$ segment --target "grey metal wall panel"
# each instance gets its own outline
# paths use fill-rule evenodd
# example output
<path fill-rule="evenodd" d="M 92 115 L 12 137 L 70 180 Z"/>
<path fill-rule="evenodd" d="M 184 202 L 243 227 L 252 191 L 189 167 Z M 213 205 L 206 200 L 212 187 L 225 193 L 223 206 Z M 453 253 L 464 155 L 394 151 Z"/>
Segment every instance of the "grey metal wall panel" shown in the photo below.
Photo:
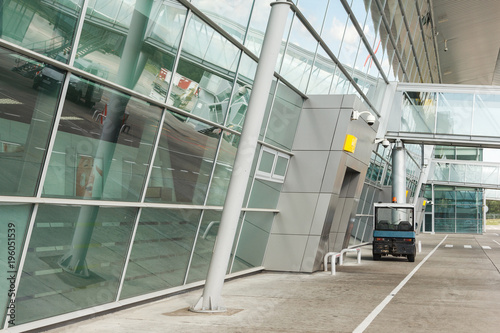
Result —
<path fill-rule="evenodd" d="M 300 271 L 301 266 L 306 247 L 308 236 L 306 235 L 291 235 L 271 234 L 270 237 L 263 264 L 268 269 L 286 271 Z"/>
<path fill-rule="evenodd" d="M 295 235 L 293 234 L 309 235 L 315 210 L 316 208 L 319 195 L 318 193 L 282 193 L 280 199 L 279 208 L 280 206 L 280 213 L 276 217 L 271 230 L 271 233 L 278 234 L 286 234 Z"/>
<path fill-rule="evenodd" d="M 321 186 L 328 157 L 328 151 L 299 151 L 294 153 L 294 155 L 290 161 L 289 167 L 282 192 L 319 192 Z"/>

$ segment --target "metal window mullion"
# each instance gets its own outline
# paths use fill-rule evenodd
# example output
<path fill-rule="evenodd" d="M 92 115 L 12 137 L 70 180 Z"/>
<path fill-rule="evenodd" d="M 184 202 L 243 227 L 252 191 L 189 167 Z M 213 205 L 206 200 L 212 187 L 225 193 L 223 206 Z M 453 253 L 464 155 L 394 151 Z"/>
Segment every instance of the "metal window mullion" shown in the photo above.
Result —
<path fill-rule="evenodd" d="M 428 2 L 428 6 L 430 10 L 431 16 L 431 23 L 434 47 L 437 69 L 438 73 L 439 83 L 442 83 L 442 76 L 439 58 L 438 53 L 437 34 L 435 30 L 434 21 L 434 16 L 433 5 L 432 0 L 427 0 Z"/>
<path fill-rule="evenodd" d="M 415 2 L 415 4 L 417 12 L 419 19 L 418 19 L 421 32 L 422 40 L 423 43 L 428 66 L 431 80 L 432 84 L 434 82 L 430 61 L 428 50 L 425 38 L 424 28 L 422 22 L 421 16 L 421 12 L 417 2 Z"/>
<path fill-rule="evenodd" d="M 39 199 L 43 191 L 43 187 L 47 174 L 50 160 L 58 130 L 59 124 L 64 106 L 65 98 L 69 85 L 71 74 L 70 72 L 66 72 L 59 98 L 59 102 L 52 128 L 51 134 L 47 148 L 38 186 L 35 196 Z M 72 65 L 76 56 L 77 48 L 81 34 L 81 31 L 83 27 L 85 13 L 88 5 L 88 0 L 84 0 L 81 14 L 78 20 L 77 28 L 72 49 L 71 50 L 69 61 L 70 66 Z"/>
<path fill-rule="evenodd" d="M 233 85 L 231 91 L 231 95 L 229 96 L 228 103 L 226 111 L 222 124 L 226 126 L 230 116 L 230 111 L 238 82 L 239 75 L 241 63 L 243 58 L 243 54 L 242 50 L 239 49 L 240 54 L 239 54 L 236 73 L 233 79 Z"/>
<path fill-rule="evenodd" d="M 78 19 L 76 31 L 73 42 L 73 45 L 71 50 L 68 64 L 69 66 L 73 66 L 77 51 L 78 51 L 78 47 L 82 32 L 85 19 L 86 12 L 88 7 L 88 2 L 91 0 L 84 0 L 79 18 Z"/>
<path fill-rule="evenodd" d="M 229 265 L 229 271 L 228 269 L 229 274 L 233 272 L 232 271 L 236 254 L 241 236 L 241 235 L 245 221 L 245 219 L 247 212 L 243 212 L 243 214 L 241 217 L 241 224 L 236 236 L 236 241 L 234 245 L 234 251 L 231 257 Z"/>
<path fill-rule="evenodd" d="M 380 117 L 380 114 L 373 105 L 366 95 L 359 86 L 354 80 L 328 46 L 321 37 L 314 29 L 293 2 L 290 6 L 291 8 L 304 26 L 314 38 L 318 41 L 320 45 L 332 60 L 342 72 L 348 80 L 353 86 L 368 106 Z"/>
<path fill-rule="evenodd" d="M 381 74 L 386 84 L 390 83 L 384 72 L 377 58 L 364 33 L 363 30 L 360 25 L 350 7 L 346 0 L 340 0 L 350 18 L 362 41 L 370 55 L 376 66 L 378 70 Z"/>
<path fill-rule="evenodd" d="M 139 208 L 137 212 L 131 237 L 130 238 L 130 243 L 128 248 L 126 257 L 121 277 L 119 283 L 118 291 L 117 292 L 115 302 L 119 302 L 121 294 L 129 263 L 134 243 L 134 242 L 138 227 L 143 208 Z"/>
<path fill-rule="evenodd" d="M 269 124 L 274 106 L 275 101 L 277 97 L 277 93 L 279 85 L 281 81 L 280 79 L 276 80 L 276 84 L 274 90 L 273 96 L 269 110 L 269 113 L 267 119 L 264 119 L 263 122 L 265 121 L 264 133 L 263 134 L 262 141 L 264 141 L 266 137 Z"/>
<path fill-rule="evenodd" d="M 379 0 L 374 0 L 376 4 L 382 18 L 382 21 L 387 32 L 390 41 L 393 46 L 394 50 L 394 53 L 397 57 L 402 71 L 407 81 L 409 81 L 408 76 L 406 72 L 406 68 L 403 66 L 403 62 L 401 56 L 397 47 L 397 44 L 394 39 L 394 36 L 392 36 L 390 26 L 384 13 L 383 9 L 380 4 Z"/>
<path fill-rule="evenodd" d="M 32 235 L 37 214 L 38 210 L 39 204 L 34 204 L 31 213 L 31 215 L 23 245 L 23 247 L 21 250 L 21 255 L 19 259 L 19 264 L 17 268 L 16 278 L 15 283 L 15 289 L 13 289 L 17 292 L 13 295 L 15 301 L 19 287 L 20 282 L 25 263 L 30 241 Z M 8 315 L 6 310 L 5 321 L 2 329 L 8 329 L 9 325 L 10 316 Z"/>
<path fill-rule="evenodd" d="M 207 191 L 204 199 L 203 206 L 206 206 L 210 194 L 210 190 L 213 179 L 217 165 L 217 161 L 220 151 L 222 144 L 224 133 L 225 132 L 221 131 L 219 140 L 217 145 L 216 152 L 214 156 L 214 161 L 207 186 Z M 201 212 L 197 229 L 193 242 L 193 244 L 187 266 L 183 282 L 183 285 L 186 285 L 188 277 L 193 258 L 196 245 L 204 215 L 205 210 L 203 209 Z M 238 134 L 233 134 L 236 135 Z"/>
<path fill-rule="evenodd" d="M 401 0 L 398 0 L 399 5 L 401 14 L 407 31 L 407 33 L 412 51 L 413 55 L 415 59 L 415 64 L 417 68 L 420 78 L 422 78 L 420 67 L 418 62 L 418 58 L 416 52 L 413 41 L 413 37 L 412 37 L 408 21 L 404 12 L 403 11 L 403 5 Z"/>
<path fill-rule="evenodd" d="M 59 125 L 61 119 L 65 100 L 61 97 L 65 96 L 68 89 L 71 75 L 70 73 L 66 73 L 65 79 L 63 83 L 62 89 L 59 102 L 54 121 L 52 127 L 52 131 L 46 151 L 37 190 L 34 196 L 40 199 L 43 191 L 43 187 L 47 174 L 51 156 L 54 147 Z"/>

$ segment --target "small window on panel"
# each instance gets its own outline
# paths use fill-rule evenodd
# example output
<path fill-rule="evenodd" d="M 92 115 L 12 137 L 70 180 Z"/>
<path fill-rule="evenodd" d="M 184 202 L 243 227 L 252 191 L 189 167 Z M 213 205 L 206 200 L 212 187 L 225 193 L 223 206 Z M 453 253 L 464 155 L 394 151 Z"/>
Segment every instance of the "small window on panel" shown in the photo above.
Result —
<path fill-rule="evenodd" d="M 261 149 L 259 160 L 259 166 L 256 175 L 257 178 L 264 179 L 277 182 L 283 182 L 287 169 L 290 156 L 276 151 L 266 147 Z"/>
<path fill-rule="evenodd" d="M 275 155 L 274 153 L 266 150 L 262 150 L 261 152 L 261 156 L 259 166 L 259 172 L 265 173 L 267 174 L 271 174 L 273 170 Z"/>

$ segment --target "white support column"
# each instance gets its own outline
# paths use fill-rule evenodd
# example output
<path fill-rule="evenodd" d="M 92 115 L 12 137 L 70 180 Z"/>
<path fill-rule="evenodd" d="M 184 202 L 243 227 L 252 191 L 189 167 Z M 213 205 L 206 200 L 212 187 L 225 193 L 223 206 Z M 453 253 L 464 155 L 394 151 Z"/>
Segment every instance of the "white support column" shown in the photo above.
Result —
<path fill-rule="evenodd" d="M 290 2 L 283 0 L 278 0 L 271 3 L 271 11 L 264 39 L 263 45 L 249 102 L 245 120 L 225 201 L 218 233 L 202 296 L 196 304 L 190 308 L 191 311 L 200 312 L 219 312 L 226 311 L 222 304 L 221 294 L 240 215 L 243 203 L 251 167 L 253 161 L 270 89 L 286 23 L 290 7 Z"/>
<path fill-rule="evenodd" d="M 392 177 L 393 181 L 392 186 L 392 201 L 398 203 L 406 203 L 406 180 L 405 149 L 402 140 L 397 140 L 393 148 L 392 153 Z"/>

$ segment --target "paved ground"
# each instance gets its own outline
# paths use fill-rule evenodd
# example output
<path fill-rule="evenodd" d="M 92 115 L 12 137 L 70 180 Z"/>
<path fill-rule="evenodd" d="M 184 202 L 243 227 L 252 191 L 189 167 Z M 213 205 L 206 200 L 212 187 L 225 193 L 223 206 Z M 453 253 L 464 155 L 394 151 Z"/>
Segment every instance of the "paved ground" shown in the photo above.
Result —
<path fill-rule="evenodd" d="M 224 299 L 229 310 L 226 314 L 197 314 L 187 311 L 188 307 L 196 302 L 201 294 L 199 290 L 75 323 L 49 331 L 51 332 L 226 332 L 437 332 L 498 332 L 500 325 L 500 230 L 489 230 L 483 235 L 420 235 L 422 250 L 413 264 L 398 258 L 388 258 L 375 262 L 371 260 L 370 246 L 363 248 L 363 259 L 361 265 L 356 264 L 355 255 L 350 253 L 343 266 L 337 266 L 337 273 L 334 277 L 330 273 L 296 274 L 268 272 L 233 280 L 226 283 L 223 290 Z"/>

